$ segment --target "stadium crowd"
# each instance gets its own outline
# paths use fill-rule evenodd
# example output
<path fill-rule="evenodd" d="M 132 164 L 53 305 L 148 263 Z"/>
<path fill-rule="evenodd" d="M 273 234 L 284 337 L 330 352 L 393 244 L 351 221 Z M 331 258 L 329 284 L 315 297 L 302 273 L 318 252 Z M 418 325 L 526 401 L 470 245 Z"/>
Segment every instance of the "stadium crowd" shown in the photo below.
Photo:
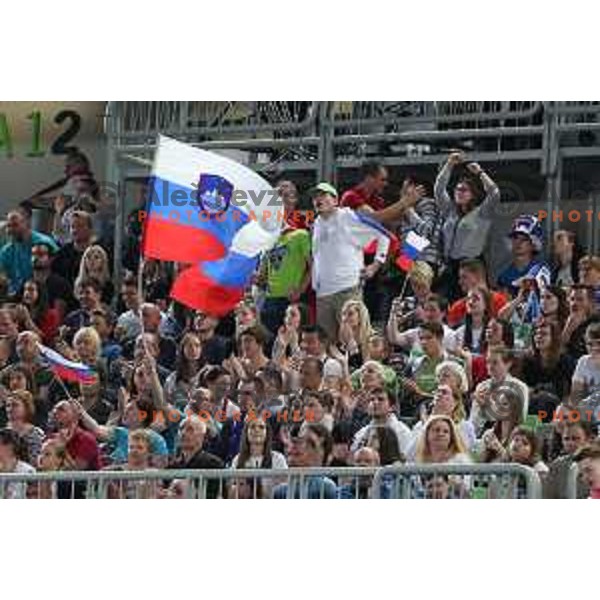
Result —
<path fill-rule="evenodd" d="M 388 206 L 382 197 L 389 178 L 384 165 L 365 162 L 358 185 L 341 193 L 325 181 L 309 191 L 316 217 L 313 223 L 298 217 L 299 193 L 292 181 L 276 182 L 289 217 L 276 245 L 262 260 L 250 290 L 234 312 L 221 319 L 171 302 L 168 292 L 179 265 L 140 260 L 141 226 L 135 210 L 129 218 L 122 282 L 112 280 L 111 246 L 94 236 L 97 187 L 84 156 L 72 156 L 67 164 L 68 187 L 55 199 L 55 218 L 51 232 L 33 231 L 28 207 L 20 206 L 7 213 L 5 245 L 0 249 L 0 474 L 76 470 L 239 469 L 338 466 L 375 467 L 407 463 L 424 464 L 516 463 L 533 468 L 541 478 L 545 498 L 566 498 L 570 466 L 576 461 L 580 468 L 579 497 L 600 497 L 600 444 L 597 440 L 597 409 L 600 404 L 600 257 L 583 253 L 572 231 L 557 230 L 552 240 L 544 240 L 542 223 L 533 215 L 520 215 L 507 232 L 494 228 L 494 213 L 501 194 L 492 177 L 462 153 L 453 152 L 441 168 L 429 195 L 423 182 L 406 179 L 398 201 Z M 208 489 L 209 497 L 284 497 L 301 494 L 285 482 L 265 477 Z M 316 475 L 308 480 L 304 496 L 330 498 L 369 497 L 374 493 L 368 476 L 349 482 Z M 4 483 L 3 497 L 82 497 L 86 487 L 45 481 L 37 484 Z M 422 477 L 414 495 L 437 498 L 475 496 L 475 485 L 447 476 Z M 94 379 L 78 383 L 60 380 L 40 353 L 40 344 L 93 369 Z M 189 480 L 176 480 L 115 488 L 114 497 L 185 497 Z M 491 236 L 502 235 L 511 246 L 511 263 L 493 282 L 483 257 Z M 383 233 L 382 226 L 402 240 L 410 230 L 430 242 L 406 271 L 401 265 L 403 247 Z"/>

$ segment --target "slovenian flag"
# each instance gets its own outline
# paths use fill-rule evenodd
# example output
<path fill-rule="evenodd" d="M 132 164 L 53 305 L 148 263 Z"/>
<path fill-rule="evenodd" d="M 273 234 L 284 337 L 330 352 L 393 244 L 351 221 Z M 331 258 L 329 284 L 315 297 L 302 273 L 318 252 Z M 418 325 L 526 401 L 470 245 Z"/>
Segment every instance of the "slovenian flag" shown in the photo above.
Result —
<path fill-rule="evenodd" d="M 419 257 L 423 250 L 430 245 L 429 240 L 417 234 L 413 231 L 409 231 L 402 243 L 400 255 L 396 261 L 397 266 L 404 271 L 409 272 L 415 262 Z"/>
<path fill-rule="evenodd" d="M 259 256 L 273 247 L 279 236 L 284 219 L 282 202 L 271 185 L 250 169 L 228 158 L 160 136 L 153 169 L 153 193 L 148 203 L 142 245 L 142 254 L 147 257 L 193 265 L 179 272 L 171 291 L 171 297 L 185 305 L 218 316 L 224 315 L 233 309 L 241 299 L 258 264 Z"/>
<path fill-rule="evenodd" d="M 82 363 L 71 361 L 66 358 L 57 352 L 38 343 L 39 352 L 45 358 L 48 365 L 55 375 L 63 380 L 76 383 L 90 384 L 95 382 L 97 378 L 96 374 L 92 368 Z"/>

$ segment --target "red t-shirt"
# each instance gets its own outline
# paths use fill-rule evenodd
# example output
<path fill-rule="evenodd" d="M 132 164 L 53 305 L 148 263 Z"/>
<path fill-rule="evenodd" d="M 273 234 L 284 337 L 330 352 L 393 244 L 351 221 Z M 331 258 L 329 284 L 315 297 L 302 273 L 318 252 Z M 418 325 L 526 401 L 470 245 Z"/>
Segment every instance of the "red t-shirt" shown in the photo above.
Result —
<path fill-rule="evenodd" d="M 386 208 L 384 199 L 379 196 L 374 195 L 374 196 L 367 197 L 363 188 L 359 185 L 346 191 L 342 196 L 340 202 L 341 206 L 351 208 L 355 210 L 366 204 L 376 211 Z"/>
<path fill-rule="evenodd" d="M 466 315 L 466 297 L 455 302 L 449 307 L 447 315 L 447 322 L 450 327 L 457 327 L 463 322 Z M 498 313 L 508 302 L 506 295 L 501 292 L 493 291 L 491 294 L 492 316 L 496 317 Z"/>
<path fill-rule="evenodd" d="M 78 427 L 73 436 L 69 441 L 66 447 L 68 453 L 75 461 L 79 470 L 101 470 L 100 458 L 98 445 L 95 436 L 90 432 L 84 430 Z"/>

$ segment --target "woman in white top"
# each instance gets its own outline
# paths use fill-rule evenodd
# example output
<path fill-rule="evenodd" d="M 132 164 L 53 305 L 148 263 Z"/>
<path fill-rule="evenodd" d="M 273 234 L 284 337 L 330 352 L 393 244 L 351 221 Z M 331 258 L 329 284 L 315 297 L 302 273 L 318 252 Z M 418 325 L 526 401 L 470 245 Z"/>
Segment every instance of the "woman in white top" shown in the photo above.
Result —
<path fill-rule="evenodd" d="M 243 428 L 240 445 L 240 452 L 232 460 L 232 468 L 239 468 L 284 469 L 288 467 L 285 458 L 281 453 L 271 450 L 272 436 L 271 429 L 267 421 L 257 418 L 251 419 L 247 419 Z"/>
<path fill-rule="evenodd" d="M 434 400 L 431 415 L 443 415 L 451 418 L 456 428 L 464 448 L 469 451 L 474 448 L 476 441 L 476 436 L 474 428 L 471 422 L 466 420 L 464 407 L 460 394 L 448 384 L 439 384 L 434 392 Z M 420 420 L 413 428 L 413 440 L 407 452 L 409 458 L 413 458 L 416 453 L 416 449 L 424 434 L 424 421 Z"/>
<path fill-rule="evenodd" d="M 472 462 L 463 443 L 462 438 L 451 417 L 444 414 L 435 414 L 430 417 L 424 426 L 424 430 L 417 444 L 415 463 L 420 464 L 471 464 Z M 447 481 L 451 489 L 453 497 L 467 497 L 471 484 L 469 475 L 454 475 L 448 477 Z M 427 482 L 429 478 L 420 478 L 421 488 Z"/>
<path fill-rule="evenodd" d="M 465 447 L 451 417 L 443 414 L 437 414 L 430 417 L 424 427 L 424 431 L 417 445 L 416 451 L 415 462 L 419 464 L 439 463 L 456 464 L 470 464 L 472 461 L 468 455 Z"/>

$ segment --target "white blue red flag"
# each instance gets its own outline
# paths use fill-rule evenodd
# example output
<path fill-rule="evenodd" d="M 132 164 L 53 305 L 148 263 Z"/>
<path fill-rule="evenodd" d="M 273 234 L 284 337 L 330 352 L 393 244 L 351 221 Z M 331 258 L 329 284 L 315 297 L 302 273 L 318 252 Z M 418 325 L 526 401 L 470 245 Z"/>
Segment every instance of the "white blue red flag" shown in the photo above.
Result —
<path fill-rule="evenodd" d="M 46 361 L 53 373 L 58 377 L 63 380 L 77 383 L 90 384 L 95 382 L 97 378 L 95 371 L 90 367 L 82 363 L 69 360 L 57 352 L 38 343 L 38 347 L 41 355 Z"/>
<path fill-rule="evenodd" d="M 272 186 L 252 170 L 228 158 L 160 136 L 153 169 L 153 192 L 148 204 L 142 246 L 143 256 L 193 265 L 180 272 L 171 291 L 171 297 L 185 305 L 215 315 L 227 314 L 240 301 L 256 267 L 261 253 L 270 250 L 278 239 L 284 219 L 281 201 Z"/>
<path fill-rule="evenodd" d="M 414 263 L 419 257 L 424 249 L 428 247 L 430 244 L 429 240 L 417 234 L 413 231 L 409 231 L 402 241 L 400 255 L 396 262 L 397 266 L 406 272 L 410 271 Z"/>

